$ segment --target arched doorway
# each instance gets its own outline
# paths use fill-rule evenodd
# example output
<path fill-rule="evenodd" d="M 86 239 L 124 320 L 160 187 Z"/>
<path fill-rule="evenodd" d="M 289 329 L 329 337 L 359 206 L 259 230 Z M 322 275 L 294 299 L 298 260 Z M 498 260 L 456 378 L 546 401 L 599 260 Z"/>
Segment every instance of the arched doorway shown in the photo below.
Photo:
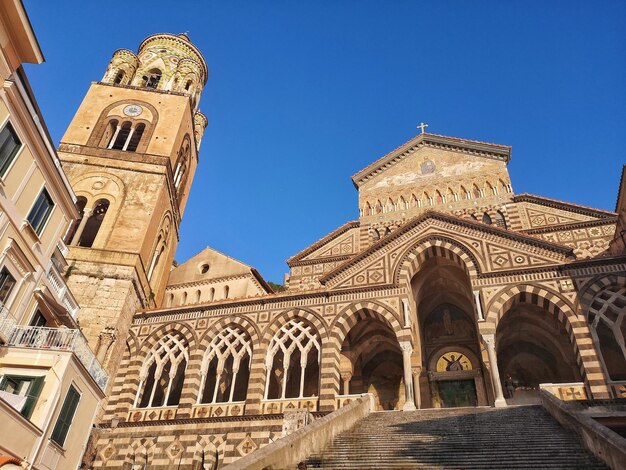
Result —
<path fill-rule="evenodd" d="M 434 255 L 422 263 L 418 272 L 410 281 L 417 311 L 417 322 L 421 346 L 422 373 L 419 379 L 419 389 L 422 408 L 433 408 L 486 405 L 487 399 L 485 389 L 470 279 L 466 270 L 451 253 L 450 257 Z"/>
<path fill-rule="evenodd" d="M 574 350 L 565 327 L 555 316 L 539 306 L 524 302 L 516 304 L 503 315 L 496 330 L 496 349 L 498 366 L 505 396 L 508 403 L 520 404 L 536 402 L 540 384 L 549 383 L 569 383 L 582 381 Z"/>
<path fill-rule="evenodd" d="M 340 369 L 343 382 L 343 394 L 350 394 L 371 393 L 375 396 L 376 410 L 400 410 L 405 401 L 405 389 L 403 379 L 403 362 L 402 353 L 395 334 L 388 325 L 375 318 L 366 318 L 358 322 L 348 333 L 342 343 Z"/>

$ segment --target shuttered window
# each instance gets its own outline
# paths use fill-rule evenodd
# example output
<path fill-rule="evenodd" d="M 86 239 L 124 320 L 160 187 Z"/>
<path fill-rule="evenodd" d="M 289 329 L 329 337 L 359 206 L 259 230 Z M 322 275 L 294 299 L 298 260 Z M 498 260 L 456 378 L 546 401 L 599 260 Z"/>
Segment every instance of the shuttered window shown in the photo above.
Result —
<path fill-rule="evenodd" d="M 62 408 L 51 436 L 51 439 L 62 447 L 63 447 L 77 408 L 80 398 L 79 392 L 72 386 L 70 386 L 62 407 Z"/>
<path fill-rule="evenodd" d="M 26 397 L 26 400 L 18 411 L 27 418 L 30 418 L 34 409 L 44 384 L 44 377 L 32 377 L 12 375 L 4 375 L 0 381 L 0 390 L 17 396 Z"/>

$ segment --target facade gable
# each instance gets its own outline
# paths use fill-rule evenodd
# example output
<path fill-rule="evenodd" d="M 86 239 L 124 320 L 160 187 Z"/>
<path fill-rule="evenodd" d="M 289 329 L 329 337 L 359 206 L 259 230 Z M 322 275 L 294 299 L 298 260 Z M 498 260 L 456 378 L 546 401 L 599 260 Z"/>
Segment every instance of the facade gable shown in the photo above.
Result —
<path fill-rule="evenodd" d="M 440 211 L 455 211 L 472 208 L 479 204 L 483 206 L 506 203 L 511 200 L 512 190 L 506 165 L 510 156 L 510 148 L 493 144 L 482 144 L 480 150 L 471 145 L 465 145 L 457 140 L 430 134 L 422 134 L 353 177 L 353 181 L 358 189 L 361 221 L 370 224 L 399 219 L 408 219 L 434 207 Z"/>
<path fill-rule="evenodd" d="M 329 289 L 398 283 L 402 264 L 409 254 L 421 245 L 435 246 L 450 245 L 466 260 L 467 270 L 474 275 L 502 272 L 518 269 L 531 268 L 567 263 L 572 257 L 570 248 L 541 241 L 537 239 L 439 213 L 430 212 L 409 223 L 399 231 L 369 248 L 354 258 L 335 269 L 319 280 Z"/>

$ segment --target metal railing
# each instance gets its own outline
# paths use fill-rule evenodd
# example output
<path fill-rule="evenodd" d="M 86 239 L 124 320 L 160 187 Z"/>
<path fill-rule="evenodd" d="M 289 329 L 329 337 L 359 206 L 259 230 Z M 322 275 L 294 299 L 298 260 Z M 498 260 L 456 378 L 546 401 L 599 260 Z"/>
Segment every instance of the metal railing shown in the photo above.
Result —
<path fill-rule="evenodd" d="M 91 376 L 104 392 L 108 381 L 108 376 L 93 353 L 80 330 L 61 328 L 52 328 L 28 326 L 16 326 L 14 325 L 9 335 L 7 343 L 10 346 L 29 348 L 70 351 L 74 353 L 85 367 Z"/>
<path fill-rule="evenodd" d="M 14 328 L 17 323 L 17 321 L 6 307 L 0 302 L 0 339 L 3 343 L 7 343 L 12 332 Z"/>

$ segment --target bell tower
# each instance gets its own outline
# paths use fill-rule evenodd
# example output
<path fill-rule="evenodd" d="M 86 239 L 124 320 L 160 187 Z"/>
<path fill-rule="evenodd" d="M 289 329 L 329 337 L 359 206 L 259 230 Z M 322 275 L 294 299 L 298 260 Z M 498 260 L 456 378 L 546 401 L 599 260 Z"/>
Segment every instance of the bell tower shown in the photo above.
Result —
<path fill-rule="evenodd" d="M 82 216 L 70 229 L 65 238 L 69 251 L 68 283 L 81 307 L 78 320 L 85 335 L 110 374 L 115 374 L 133 316 L 138 309 L 160 306 L 179 236 L 179 227 L 198 161 L 198 151 L 207 120 L 197 107 L 208 76 L 207 65 L 202 55 L 186 34 L 157 34 L 144 39 L 136 53 L 125 49 L 115 51 L 101 82 L 93 82 L 59 145 L 59 157 L 77 197 Z"/>

